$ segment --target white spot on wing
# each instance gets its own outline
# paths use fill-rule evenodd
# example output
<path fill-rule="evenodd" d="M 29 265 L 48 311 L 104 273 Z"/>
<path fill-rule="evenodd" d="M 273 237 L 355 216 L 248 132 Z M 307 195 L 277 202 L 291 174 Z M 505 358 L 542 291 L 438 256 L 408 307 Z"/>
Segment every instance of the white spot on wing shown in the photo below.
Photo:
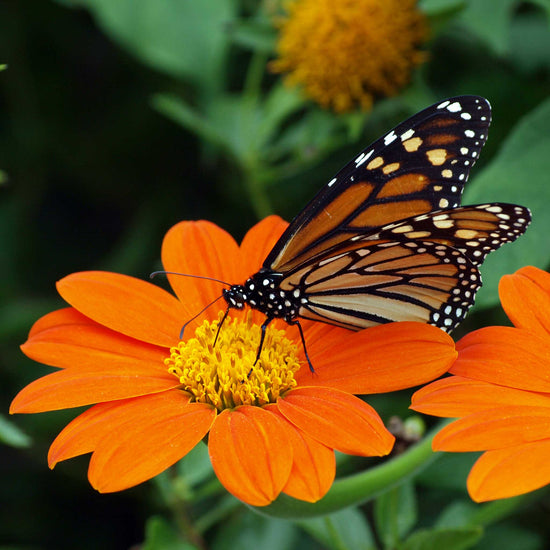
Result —
<path fill-rule="evenodd" d="M 462 107 L 460 103 L 458 102 L 453 102 L 453 103 L 447 106 L 447 110 L 451 112 L 458 112 L 462 110 Z"/>
<path fill-rule="evenodd" d="M 397 137 L 394 132 L 393 129 L 391 132 L 384 137 L 384 143 L 386 146 L 393 142 Z"/>
<path fill-rule="evenodd" d="M 356 166 L 357 167 L 358 167 L 363 164 L 366 160 L 368 160 L 373 153 L 375 149 L 371 149 L 367 154 L 363 153 L 355 160 Z"/>

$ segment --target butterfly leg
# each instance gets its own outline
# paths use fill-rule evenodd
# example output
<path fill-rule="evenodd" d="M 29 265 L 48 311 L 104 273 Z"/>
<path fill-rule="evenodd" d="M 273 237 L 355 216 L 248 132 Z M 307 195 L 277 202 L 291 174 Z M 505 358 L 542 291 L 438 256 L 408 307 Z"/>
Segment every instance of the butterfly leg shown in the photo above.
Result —
<path fill-rule="evenodd" d="M 255 361 L 253 365 L 254 367 L 260 358 L 261 353 L 263 346 L 263 345 L 265 338 L 266 330 L 269 324 L 273 319 L 273 317 L 267 317 L 261 327 L 261 336 L 259 345 Z"/>
<path fill-rule="evenodd" d="M 300 320 L 295 320 L 291 322 L 288 323 L 291 325 L 295 325 L 298 327 L 301 339 L 303 346 L 305 356 L 309 366 L 310 371 L 314 374 L 315 372 L 311 361 L 308 354 L 305 340 L 303 332 L 303 330 L 299 321 Z"/>
<path fill-rule="evenodd" d="M 225 312 L 218 326 L 218 327 L 215 338 L 213 343 L 213 347 L 215 347 L 220 331 L 228 315 L 230 308 L 231 307 L 228 307 Z"/>
<path fill-rule="evenodd" d="M 298 319 L 287 323 L 290 325 L 296 325 L 298 328 L 303 346 L 304 352 L 310 370 L 313 374 L 315 372 L 307 351 L 305 339 L 301 325 Z M 261 353 L 265 337 L 266 329 L 269 324 L 273 319 L 272 317 L 268 317 L 264 322 L 261 327 L 261 336 L 256 358 L 254 363 L 254 367 L 259 360 Z"/>

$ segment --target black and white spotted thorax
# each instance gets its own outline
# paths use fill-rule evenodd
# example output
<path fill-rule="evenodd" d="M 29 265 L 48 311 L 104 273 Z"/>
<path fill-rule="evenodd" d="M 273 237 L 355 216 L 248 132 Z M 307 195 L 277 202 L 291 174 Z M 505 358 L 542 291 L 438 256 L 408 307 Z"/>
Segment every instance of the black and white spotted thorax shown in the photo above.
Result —
<path fill-rule="evenodd" d="M 298 315 L 300 308 L 307 300 L 298 288 L 289 291 L 281 289 L 279 285 L 283 277 L 282 274 L 265 270 L 261 270 L 246 281 L 243 285 L 234 285 L 223 291 L 223 295 L 229 307 L 241 310 L 246 305 L 262 312 L 269 318 L 281 318 L 288 323 L 292 323 Z"/>

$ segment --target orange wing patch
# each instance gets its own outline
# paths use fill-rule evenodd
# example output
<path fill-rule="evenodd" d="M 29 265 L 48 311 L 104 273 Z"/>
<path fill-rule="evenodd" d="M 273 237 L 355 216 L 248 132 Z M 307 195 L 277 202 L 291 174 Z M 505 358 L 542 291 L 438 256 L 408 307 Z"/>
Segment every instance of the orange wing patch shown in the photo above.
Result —
<path fill-rule="evenodd" d="M 350 226 L 355 228 L 364 227 L 371 228 L 381 226 L 419 214 L 429 212 L 432 208 L 431 202 L 425 200 L 412 200 L 408 201 L 376 204 L 365 209 L 350 223 Z"/>
<path fill-rule="evenodd" d="M 417 136 L 406 140 L 402 143 L 403 146 L 408 153 L 416 152 L 419 148 L 422 145 L 423 141 L 420 137 Z"/>
<path fill-rule="evenodd" d="M 431 183 L 429 179 L 423 173 L 410 173 L 395 177 L 387 182 L 377 195 L 378 198 L 398 197 L 424 191 Z M 421 213 L 426 210 L 423 210 L 415 213 Z M 431 206 L 428 210 L 431 210 Z"/>
<path fill-rule="evenodd" d="M 274 263 L 279 271 L 287 271 L 315 256 L 322 250 L 326 250 L 348 239 L 351 235 L 344 231 L 336 233 L 331 237 L 325 237 L 332 229 L 342 226 L 345 219 L 352 215 L 358 204 L 367 201 L 374 189 L 374 184 L 366 182 L 359 182 L 344 190 L 314 218 L 301 227 L 297 239 L 295 234 L 287 243 L 278 257 L 289 258 L 288 262 L 281 264 L 277 264 L 277 259 Z M 314 245 L 317 241 L 320 244 Z"/>
<path fill-rule="evenodd" d="M 439 166 L 445 163 L 447 159 L 448 155 L 448 151 L 442 147 L 438 149 L 433 149 L 426 151 L 426 155 L 430 163 L 435 166 Z"/>

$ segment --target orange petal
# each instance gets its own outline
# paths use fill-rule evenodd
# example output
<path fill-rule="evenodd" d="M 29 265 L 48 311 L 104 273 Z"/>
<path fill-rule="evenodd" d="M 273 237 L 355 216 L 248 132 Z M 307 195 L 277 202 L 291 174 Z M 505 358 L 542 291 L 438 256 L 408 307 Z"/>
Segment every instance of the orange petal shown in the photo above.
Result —
<path fill-rule="evenodd" d="M 547 341 L 526 330 L 509 327 L 486 327 L 468 334 L 457 343 L 458 357 L 450 370 L 452 374 L 520 389 L 542 392 L 550 392 L 549 345 Z"/>
<path fill-rule="evenodd" d="M 382 325 L 356 332 L 351 332 L 341 335 L 340 340 L 331 350 L 325 348 L 320 354 L 315 346 L 308 346 L 308 351 L 315 370 L 314 375 L 302 368 L 297 374 L 297 380 L 300 385 L 325 386 L 356 394 L 365 394 L 395 391 L 428 382 L 440 376 L 448 370 L 457 356 L 454 342 L 451 337 L 439 329 L 426 324 L 411 322 L 401 322 Z"/>
<path fill-rule="evenodd" d="M 243 406 L 233 410 L 226 409 L 218 415 L 209 435 L 209 451 L 212 464 L 218 478 L 228 491 L 241 500 L 255 506 L 266 506 L 278 496 L 288 480 L 292 466 L 292 448 L 289 443 L 292 436 L 290 427 L 275 415 L 259 407 Z"/>
<path fill-rule="evenodd" d="M 433 382 L 417 391 L 412 397 L 411 408 L 416 411 L 436 416 L 453 418 L 460 417 L 501 406 L 510 405 L 543 406 L 550 407 L 550 395 L 520 390 L 464 378 L 459 376 L 451 376 L 446 378 Z"/>
<path fill-rule="evenodd" d="M 132 399 L 102 403 L 92 406 L 69 423 L 59 434 L 50 447 L 48 455 L 48 466 L 53 469 L 58 462 L 88 453 L 93 452 L 99 441 L 114 429 L 118 429 L 120 418 L 124 418 L 124 408 L 129 408 L 134 400 L 142 404 L 147 403 L 149 396 Z"/>
<path fill-rule="evenodd" d="M 516 327 L 529 330 L 546 339 L 550 336 L 550 274 L 531 266 L 527 266 L 519 270 L 514 275 L 506 275 L 501 278 L 499 285 L 499 293 L 502 305 L 508 316 Z"/>
<path fill-rule="evenodd" d="M 550 483 L 550 440 L 535 442 L 504 449 L 489 451 L 483 454 L 474 465 L 468 478 L 467 484 L 469 493 L 474 501 L 480 502 L 511 497 L 533 491 Z"/>
<path fill-rule="evenodd" d="M 71 307 L 69 307 L 55 310 L 41 317 L 34 323 L 29 332 L 29 339 L 37 333 L 41 332 L 53 327 L 58 327 L 64 325 L 72 325 L 77 324 L 95 326 L 95 322 L 80 313 L 75 309 Z"/>
<path fill-rule="evenodd" d="M 460 419 L 444 427 L 435 437 L 432 444 L 434 450 L 453 452 L 474 451 L 498 449 L 544 439 L 550 438 L 550 407 L 536 407 L 508 405 L 479 412 Z"/>
<path fill-rule="evenodd" d="M 288 227 L 288 223 L 278 216 L 273 215 L 265 218 L 250 229 L 246 234 L 240 246 L 243 266 L 246 272 L 246 278 L 257 272 L 262 266 L 266 258 L 273 247 L 286 228 Z"/>
<path fill-rule="evenodd" d="M 382 456 L 388 454 L 393 446 L 394 438 L 385 427 L 381 419 L 372 407 L 360 399 L 348 393 L 330 388 L 316 387 L 299 387 L 290 391 L 277 402 L 279 410 L 289 421 L 310 436 L 330 448 L 349 454 L 368 456 Z"/>
<path fill-rule="evenodd" d="M 80 272 L 68 276 L 58 282 L 57 287 L 61 296 L 75 308 L 82 313 L 100 324 L 133 338 L 161 346 L 169 347 L 178 343 L 180 330 L 188 315 L 187 311 L 175 297 L 153 284 L 131 277 L 114 273 L 102 272 Z"/>
<path fill-rule="evenodd" d="M 162 372 L 167 372 L 163 362 L 169 353 L 167 348 L 155 346 L 128 337 L 104 327 L 77 312 L 71 308 L 49 313 L 37 322 L 31 330 L 29 340 L 21 346 L 22 351 L 33 360 L 56 367 L 63 368 L 94 366 L 98 364 L 109 365 L 113 371 L 139 365 Z"/>
<path fill-rule="evenodd" d="M 174 272 L 215 278 L 231 284 L 241 283 L 245 278 L 241 270 L 239 249 L 237 244 L 230 234 L 211 222 L 201 221 L 186 221 L 178 223 L 167 232 L 162 245 L 162 261 L 165 270 Z M 171 286 L 176 294 L 185 305 L 188 313 L 187 321 L 193 316 L 199 313 L 205 306 L 221 296 L 225 286 L 221 283 L 177 275 L 168 275 Z M 220 305 L 209 308 L 197 323 L 193 322 L 190 330 L 204 319 L 215 319 L 219 310 L 226 307 L 225 301 L 221 300 Z"/>
<path fill-rule="evenodd" d="M 320 322 L 312 321 L 304 319 L 300 321 L 302 326 L 306 342 L 308 353 L 312 352 L 315 356 L 319 356 L 323 357 L 325 353 L 331 354 L 339 346 L 345 347 L 347 339 L 358 333 L 349 331 L 350 330 Z M 288 330 L 296 330 L 295 340 L 301 344 L 297 328 L 290 326 Z"/>
<path fill-rule="evenodd" d="M 320 443 L 292 425 L 290 441 L 293 453 L 293 464 L 291 473 L 287 483 L 283 489 L 283 492 L 297 499 L 309 502 L 315 502 L 319 500 L 328 492 L 335 478 L 336 466 L 334 451 Z M 267 405 L 266 409 L 288 422 L 278 410 L 277 405 Z"/>
<path fill-rule="evenodd" d="M 115 422 L 111 422 L 107 433 L 101 428 L 105 435 L 98 441 L 91 459 L 88 474 L 91 485 L 102 493 L 118 491 L 137 485 L 157 475 L 186 455 L 208 432 L 216 416 L 215 408 L 199 403 L 188 403 L 187 397 L 179 390 L 145 397 L 118 409 Z"/>
<path fill-rule="evenodd" d="M 108 365 L 97 364 L 79 368 L 64 369 L 38 379 L 28 385 L 19 392 L 12 402 L 9 413 L 32 413 L 64 409 L 161 392 L 180 386 L 179 380 L 167 372 L 159 372 L 156 367 L 145 364 L 119 365 L 115 371 Z"/>

